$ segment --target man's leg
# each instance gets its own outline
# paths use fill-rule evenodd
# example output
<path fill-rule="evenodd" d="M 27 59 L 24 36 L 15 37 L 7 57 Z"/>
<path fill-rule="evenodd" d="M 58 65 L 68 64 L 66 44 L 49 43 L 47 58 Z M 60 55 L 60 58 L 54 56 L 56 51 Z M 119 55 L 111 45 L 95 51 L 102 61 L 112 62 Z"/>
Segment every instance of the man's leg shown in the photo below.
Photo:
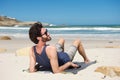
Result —
<path fill-rule="evenodd" d="M 85 63 L 88 63 L 89 61 L 89 60 L 86 54 L 82 44 L 80 40 L 78 39 L 74 41 L 73 44 L 73 45 L 77 47 L 79 53 L 83 58 Z"/>
<path fill-rule="evenodd" d="M 64 46 L 65 40 L 62 38 L 60 38 L 57 43 L 56 46 L 58 52 L 64 51 Z"/>

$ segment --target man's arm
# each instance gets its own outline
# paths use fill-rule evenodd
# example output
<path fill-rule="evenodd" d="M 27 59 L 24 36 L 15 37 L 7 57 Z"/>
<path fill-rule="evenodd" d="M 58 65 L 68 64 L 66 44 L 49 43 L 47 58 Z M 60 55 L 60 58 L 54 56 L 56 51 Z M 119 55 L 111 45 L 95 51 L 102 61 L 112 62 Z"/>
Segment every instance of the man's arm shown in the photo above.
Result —
<path fill-rule="evenodd" d="M 51 66 L 54 73 L 58 73 L 63 71 L 69 67 L 72 66 L 76 68 L 77 67 L 79 66 L 71 62 L 68 62 L 61 66 L 59 66 L 58 62 L 58 58 L 57 54 L 56 49 L 55 47 L 50 47 L 52 46 L 48 47 L 46 51 L 48 56 L 49 57 Z"/>
<path fill-rule="evenodd" d="M 30 57 L 30 61 L 29 72 L 35 72 L 36 71 L 35 67 L 36 61 L 35 56 L 33 51 L 33 47 L 32 49 L 31 47 L 29 57 Z"/>

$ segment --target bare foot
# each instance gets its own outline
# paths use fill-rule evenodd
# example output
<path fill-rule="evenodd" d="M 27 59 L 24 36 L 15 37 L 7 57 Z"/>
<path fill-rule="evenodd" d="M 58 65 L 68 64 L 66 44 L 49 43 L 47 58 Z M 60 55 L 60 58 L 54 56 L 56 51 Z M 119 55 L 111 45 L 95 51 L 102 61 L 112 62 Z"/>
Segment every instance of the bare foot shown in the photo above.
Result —
<path fill-rule="evenodd" d="M 91 62 L 89 61 L 91 60 L 87 59 L 83 61 L 86 63 L 86 64 Z"/>

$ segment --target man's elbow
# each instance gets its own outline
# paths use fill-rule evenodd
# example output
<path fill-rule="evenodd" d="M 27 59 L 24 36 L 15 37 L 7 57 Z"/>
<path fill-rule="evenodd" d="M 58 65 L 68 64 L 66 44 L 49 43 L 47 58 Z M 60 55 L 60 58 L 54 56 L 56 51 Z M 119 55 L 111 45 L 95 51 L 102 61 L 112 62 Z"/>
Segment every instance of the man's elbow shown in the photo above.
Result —
<path fill-rule="evenodd" d="M 54 74 L 59 73 L 61 72 L 53 72 Z"/>
<path fill-rule="evenodd" d="M 54 73 L 54 74 L 63 72 L 59 70 L 56 70 L 52 72 Z"/>

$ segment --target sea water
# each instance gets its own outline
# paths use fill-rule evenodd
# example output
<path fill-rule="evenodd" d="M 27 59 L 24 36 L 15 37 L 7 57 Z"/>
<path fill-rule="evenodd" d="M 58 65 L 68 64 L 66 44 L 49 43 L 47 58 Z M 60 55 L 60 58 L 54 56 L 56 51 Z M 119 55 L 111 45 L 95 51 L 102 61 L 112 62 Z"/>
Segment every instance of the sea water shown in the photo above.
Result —
<path fill-rule="evenodd" d="M 61 35 L 66 36 L 75 36 L 87 38 L 94 38 L 98 39 L 96 38 L 107 39 L 111 38 L 114 39 L 120 39 L 120 25 L 72 25 L 68 26 L 46 26 L 46 27 L 51 35 L 54 36 L 63 36 Z M 29 32 L 29 28 L 31 27 L 22 26 L 24 27 L 13 27 L 15 26 L 9 27 L 4 27 L 0 26 L 0 36 L 11 36 L 19 38 L 29 38 L 29 34 L 28 34 Z"/>

